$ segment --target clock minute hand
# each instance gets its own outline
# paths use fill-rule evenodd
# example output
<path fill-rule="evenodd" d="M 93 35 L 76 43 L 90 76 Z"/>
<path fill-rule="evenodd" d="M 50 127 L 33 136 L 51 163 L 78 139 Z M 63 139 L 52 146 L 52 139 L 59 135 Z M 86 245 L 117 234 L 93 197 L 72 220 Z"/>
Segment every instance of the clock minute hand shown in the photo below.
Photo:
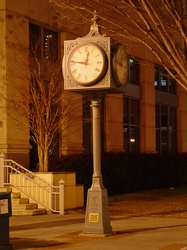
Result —
<path fill-rule="evenodd" d="M 116 60 L 116 63 L 122 67 L 123 67 L 122 62 L 118 60 Z"/>
<path fill-rule="evenodd" d="M 86 63 L 81 61 L 77 61 L 71 60 L 72 64 L 73 63 L 86 64 Z"/>

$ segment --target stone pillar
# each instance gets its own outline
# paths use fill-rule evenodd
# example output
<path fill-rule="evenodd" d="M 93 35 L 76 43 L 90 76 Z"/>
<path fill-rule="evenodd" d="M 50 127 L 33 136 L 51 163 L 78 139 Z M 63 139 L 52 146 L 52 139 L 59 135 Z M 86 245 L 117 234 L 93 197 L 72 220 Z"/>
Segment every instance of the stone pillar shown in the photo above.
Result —
<path fill-rule="evenodd" d="M 153 153 L 157 152 L 156 151 L 156 140 L 155 119 L 155 98 L 154 77 L 154 64 L 150 62 L 146 61 L 141 61 L 140 66 L 140 76 L 141 92 L 140 113 L 140 130 L 141 128 L 140 135 L 140 152 Z"/>
<path fill-rule="evenodd" d="M 62 135 L 61 150 L 61 154 L 74 154 L 81 153 L 84 151 L 83 144 L 83 137 L 82 108 L 82 97 L 81 95 L 69 92 L 63 92 L 64 96 L 62 100 L 62 108 L 64 111 L 62 119 L 63 120 L 62 125 Z"/>
<path fill-rule="evenodd" d="M 10 158 L 16 161 L 25 167 L 29 167 L 29 153 L 30 149 L 29 138 L 29 121 L 24 112 L 20 111 L 21 104 L 20 103 L 22 99 L 21 95 L 24 91 L 24 96 L 27 96 L 26 100 L 28 100 L 29 86 L 28 81 L 28 77 L 29 51 L 28 53 L 29 40 L 28 19 L 18 14 L 14 14 L 5 9 L 0 11 L 0 18 L 2 23 L 0 26 L 1 39 L 0 37 L 0 73 L 0 151 L 6 155 L 6 158 Z"/>
<path fill-rule="evenodd" d="M 105 98 L 105 147 L 106 151 L 108 151 L 119 152 L 124 150 L 123 147 L 123 95 L 121 94 L 107 94 Z"/>
<path fill-rule="evenodd" d="M 0 153 L 0 188 L 3 188 L 4 186 L 4 154 L 2 153 Z"/>
<path fill-rule="evenodd" d="M 178 102 L 178 107 L 177 124 L 177 130 L 178 144 L 178 152 L 186 152 L 187 150 L 187 107 L 186 102 L 187 98 L 187 94 L 186 90 L 185 90 L 179 85 L 177 86 Z"/>

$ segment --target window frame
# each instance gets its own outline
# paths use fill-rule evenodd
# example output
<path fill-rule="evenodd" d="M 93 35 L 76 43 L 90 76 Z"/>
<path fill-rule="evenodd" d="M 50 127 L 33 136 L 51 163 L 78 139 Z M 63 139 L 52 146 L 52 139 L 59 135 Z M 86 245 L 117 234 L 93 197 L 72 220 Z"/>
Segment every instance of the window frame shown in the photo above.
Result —
<path fill-rule="evenodd" d="M 54 30 L 53 29 L 38 25 L 34 23 L 30 22 L 29 25 L 29 49 L 31 57 L 34 56 L 41 59 L 41 60 L 46 59 L 49 61 L 54 62 L 58 60 L 59 56 L 59 35 L 58 31 Z M 53 39 L 53 45 L 51 46 L 50 46 L 51 42 L 52 40 L 50 39 Z M 51 52 L 50 49 L 47 49 L 49 46 L 51 47 Z M 33 29 L 33 34 L 31 34 L 31 29 L 32 31 Z M 36 33 L 35 35 L 34 33 L 35 31 Z M 34 45 L 32 44 L 35 43 Z M 53 38 L 54 36 L 54 40 Z"/>
<path fill-rule="evenodd" d="M 124 141 L 123 146 L 125 151 L 128 152 L 132 153 L 133 152 L 140 152 L 140 100 L 138 99 L 131 98 L 124 96 L 123 99 L 123 137 Z M 137 106 L 138 118 L 134 119 L 137 121 L 133 122 L 132 111 L 132 102 L 137 103 Z M 128 115 L 126 116 L 125 117 L 125 112 Z M 133 134 L 133 138 L 132 136 Z"/>
<path fill-rule="evenodd" d="M 130 84 L 139 85 L 140 80 L 140 76 L 139 61 L 133 58 L 129 58 L 129 68 L 128 83 Z"/>
<path fill-rule="evenodd" d="M 172 94 L 176 94 L 176 81 L 172 78 L 169 75 L 169 74 L 164 68 L 157 65 L 155 65 L 155 78 L 154 82 L 155 90 L 157 90 L 163 92 Z M 165 86 L 164 84 L 165 81 Z M 163 81 L 163 85 L 162 83 Z"/>
<path fill-rule="evenodd" d="M 156 148 L 157 152 L 161 154 L 166 153 L 176 153 L 177 151 L 177 109 L 176 107 L 168 106 L 160 104 L 156 104 L 155 106 L 156 126 Z M 173 120 L 172 112 L 175 112 L 175 120 Z M 164 108 L 166 116 L 164 120 L 163 116 L 164 112 Z"/>

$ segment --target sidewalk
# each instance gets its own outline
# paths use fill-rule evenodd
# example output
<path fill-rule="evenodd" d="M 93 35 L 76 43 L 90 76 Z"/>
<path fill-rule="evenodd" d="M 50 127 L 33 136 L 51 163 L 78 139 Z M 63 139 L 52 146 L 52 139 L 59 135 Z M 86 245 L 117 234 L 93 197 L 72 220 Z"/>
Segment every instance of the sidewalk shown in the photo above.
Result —
<path fill-rule="evenodd" d="M 15 250 L 20 249 L 27 249 L 25 250 L 36 249 L 40 250 L 43 249 L 51 250 L 55 249 L 80 250 L 158 250 L 187 250 L 187 219 L 164 218 L 132 217 L 129 218 L 120 216 L 111 217 L 111 223 L 113 230 L 116 234 L 108 237 L 91 237 L 79 236 L 83 229 L 84 225 L 84 215 L 61 215 L 49 214 L 51 215 L 31 216 L 14 216 L 10 217 L 10 242 L 14 247 Z"/>

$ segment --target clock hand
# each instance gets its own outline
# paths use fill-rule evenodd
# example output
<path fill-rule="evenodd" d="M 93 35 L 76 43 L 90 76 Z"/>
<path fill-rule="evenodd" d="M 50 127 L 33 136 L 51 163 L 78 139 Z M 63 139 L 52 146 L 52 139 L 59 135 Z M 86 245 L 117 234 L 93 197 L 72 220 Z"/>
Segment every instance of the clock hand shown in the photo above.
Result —
<path fill-rule="evenodd" d="M 73 63 L 86 64 L 85 62 L 80 61 L 76 61 L 72 60 L 71 62 Z"/>
<path fill-rule="evenodd" d="M 117 60 L 116 59 L 116 63 L 120 65 L 122 67 L 123 67 L 122 62 Z"/>
<path fill-rule="evenodd" d="M 85 64 L 89 64 L 88 63 L 89 52 L 88 50 L 85 62 Z"/>

